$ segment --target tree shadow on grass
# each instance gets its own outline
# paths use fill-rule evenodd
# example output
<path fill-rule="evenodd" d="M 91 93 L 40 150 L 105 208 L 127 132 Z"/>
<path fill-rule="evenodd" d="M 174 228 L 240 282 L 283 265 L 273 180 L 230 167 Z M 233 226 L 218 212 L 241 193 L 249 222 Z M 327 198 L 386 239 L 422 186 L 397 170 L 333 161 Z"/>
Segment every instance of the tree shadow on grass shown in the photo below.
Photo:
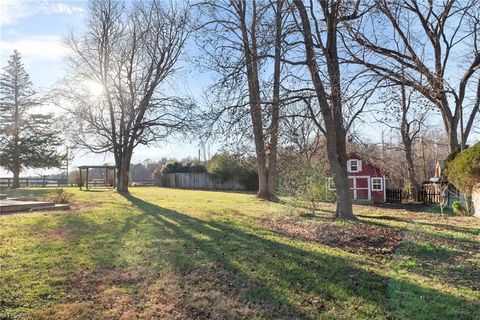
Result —
<path fill-rule="evenodd" d="M 159 236 L 164 240 L 173 239 L 180 240 L 182 246 L 176 248 L 169 261 L 179 273 L 186 274 L 209 266 L 215 269 L 223 269 L 231 271 L 235 276 L 234 283 L 238 285 L 248 283 L 248 288 L 240 298 L 246 303 L 252 302 L 271 307 L 266 316 L 274 316 L 305 318 L 315 317 L 333 308 L 351 309 L 354 303 L 360 301 L 372 308 L 360 307 L 353 312 L 361 318 L 384 318 L 390 313 L 387 289 L 389 278 L 377 272 L 367 270 L 347 257 L 316 250 L 307 251 L 296 246 L 278 242 L 268 239 L 268 231 L 236 225 L 230 221 L 218 221 L 202 220 L 149 203 L 130 195 L 124 197 L 141 210 L 140 216 L 132 217 L 135 221 L 126 224 L 127 230 L 129 225 L 134 226 L 143 218 L 160 228 L 160 234 L 154 231 L 151 237 Z M 408 284 L 419 292 L 426 293 L 454 309 L 459 306 L 472 305 L 470 301 L 412 283 Z M 306 299 L 320 296 L 321 301 L 320 305 L 313 304 L 305 307 Z"/>
<path fill-rule="evenodd" d="M 366 224 L 383 227 L 392 228 L 409 232 L 417 236 L 438 242 L 439 241 L 456 247 L 460 247 L 464 250 L 468 250 L 479 251 L 479 244 L 477 240 L 461 235 L 461 233 L 468 233 L 476 236 L 475 228 L 461 227 L 437 225 L 413 220 L 411 221 L 406 221 L 394 220 L 399 224 L 395 225 L 389 224 L 388 221 L 392 221 L 392 219 L 377 219 L 374 217 L 366 216 L 362 216 L 361 221 Z M 453 236 L 449 231 L 457 232 L 460 234 L 456 236 Z M 432 230 L 428 228 L 432 227 Z M 437 228 L 437 230 L 433 229 L 433 228 Z"/>
<path fill-rule="evenodd" d="M 444 229 L 451 231 L 462 233 L 467 233 L 476 236 L 480 235 L 480 226 L 478 227 L 467 227 L 451 225 L 446 224 L 442 223 L 432 223 L 420 221 L 416 221 L 415 223 L 419 225 L 423 225 L 424 226 L 437 228 Z"/>
<path fill-rule="evenodd" d="M 446 223 L 430 222 L 420 221 L 409 219 L 401 218 L 393 216 L 386 216 L 384 215 L 380 216 L 368 215 L 364 215 L 358 214 L 357 217 L 365 218 L 369 219 L 378 220 L 392 221 L 408 223 L 412 223 L 424 226 L 437 228 L 444 229 L 461 233 L 468 233 L 474 235 L 480 235 L 480 227 L 467 227 L 451 225 Z M 428 216 L 424 217 L 428 219 Z"/>
<path fill-rule="evenodd" d="M 389 280 L 381 275 L 368 271 L 356 266 L 346 259 L 331 255 L 307 251 L 262 237 L 262 231 L 239 227 L 228 221 L 224 222 L 202 220 L 146 202 L 130 195 L 124 196 L 142 211 L 141 215 L 133 218 L 131 225 L 135 225 L 144 218 L 162 230 L 149 236 L 153 238 L 159 237 L 163 240 L 175 239 L 182 244 L 174 249 L 169 261 L 178 273 L 185 275 L 200 269 L 210 268 L 228 271 L 235 276 L 232 280 L 235 286 L 248 285 L 238 298 L 246 304 L 251 303 L 258 304 L 266 307 L 266 316 L 285 318 L 312 318 L 332 308 L 337 308 L 344 303 L 360 301 L 375 306 L 368 310 L 357 310 L 362 317 L 381 318 L 387 313 L 387 298 L 385 294 Z"/>
<path fill-rule="evenodd" d="M 181 282 L 180 308 L 187 310 L 187 318 L 213 318 L 220 307 L 218 300 L 235 300 L 240 305 L 257 307 L 259 317 L 281 319 L 310 319 L 329 314 L 339 318 L 376 319 L 395 318 L 388 292 L 388 285 L 391 280 L 381 269 L 376 270 L 337 249 L 328 249 L 312 243 L 311 250 L 302 248 L 305 244 L 283 237 L 276 241 L 271 238 L 278 238 L 269 230 L 247 223 L 236 223 L 226 212 L 214 221 L 200 219 L 147 202 L 130 195 L 123 195 L 138 210 L 139 214 L 128 211 L 112 211 L 110 221 L 101 214 L 103 221 L 96 221 L 90 216 L 95 213 L 57 216 L 59 226 L 82 226 L 64 250 L 74 252 L 72 263 L 64 266 L 71 270 L 76 270 L 72 266 L 79 255 L 98 271 L 91 276 L 109 274 L 109 270 L 141 269 L 146 273 L 161 273 L 172 269 L 173 276 Z M 443 304 L 442 308 L 451 308 L 451 314 L 479 306 L 471 301 L 411 282 L 396 279 L 396 283 L 407 283 L 411 290 L 433 298 Z M 227 318 L 248 318 L 248 314 L 228 314 Z M 128 286 L 140 285 L 140 281 L 135 278 L 128 281 Z M 120 284 L 107 279 L 101 286 Z M 202 295 L 203 303 L 198 303 L 198 295 Z M 216 294 L 216 298 L 210 295 L 210 290 Z M 48 241 L 41 246 L 50 246 Z M 147 288 L 144 292 L 154 289 Z M 76 267 L 82 269 L 82 264 Z"/>

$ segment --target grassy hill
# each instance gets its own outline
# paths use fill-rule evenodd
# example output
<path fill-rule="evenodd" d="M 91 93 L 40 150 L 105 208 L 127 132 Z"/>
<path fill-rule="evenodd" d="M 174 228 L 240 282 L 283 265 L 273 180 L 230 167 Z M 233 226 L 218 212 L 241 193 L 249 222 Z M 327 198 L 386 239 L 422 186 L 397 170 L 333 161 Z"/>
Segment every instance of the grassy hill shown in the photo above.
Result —
<path fill-rule="evenodd" d="M 33 319 L 347 319 L 474 319 L 480 315 L 480 220 L 469 217 L 442 217 L 428 212 L 364 206 L 354 206 L 355 213 L 360 216 L 359 222 L 340 222 L 330 218 L 334 206 L 325 203 L 316 215 L 307 214 L 286 204 L 261 201 L 249 194 L 152 188 L 132 188 L 130 196 L 124 197 L 110 190 L 81 191 L 73 189 L 65 189 L 72 194 L 73 210 L 66 212 L 12 214 L 0 216 L 0 319 L 28 318 Z M 47 196 L 49 189 L 7 190 L 11 194 Z"/>

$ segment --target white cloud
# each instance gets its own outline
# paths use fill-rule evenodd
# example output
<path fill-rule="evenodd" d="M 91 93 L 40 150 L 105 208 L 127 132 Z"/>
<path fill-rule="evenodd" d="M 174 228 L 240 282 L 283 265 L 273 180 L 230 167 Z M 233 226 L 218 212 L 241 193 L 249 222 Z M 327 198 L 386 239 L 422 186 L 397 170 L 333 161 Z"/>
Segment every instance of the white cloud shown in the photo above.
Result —
<path fill-rule="evenodd" d="M 84 11 L 83 8 L 75 6 L 64 4 L 66 3 L 57 2 L 53 3 L 46 1 L 42 3 L 42 11 L 47 14 L 51 13 L 60 14 L 72 14 L 81 13 Z"/>
<path fill-rule="evenodd" d="M 33 36 L 11 41 L 4 41 L 0 42 L 0 53 L 3 57 L 11 54 L 15 50 L 19 51 L 21 55 L 27 59 L 59 60 L 67 55 L 68 50 L 62 43 L 61 36 L 47 35 L 45 36 Z"/>
<path fill-rule="evenodd" d="M 37 1 L 15 0 L 0 0 L 0 25 L 12 25 L 16 23 L 20 20 L 40 13 L 47 14 L 76 14 L 81 13 L 84 11 L 81 7 L 59 2 L 54 2 L 47 0 Z"/>
<path fill-rule="evenodd" d="M 22 1 L 14 0 L 5 0 L 0 2 L 0 25 L 10 25 L 16 23 L 17 21 L 29 16 L 32 14 L 32 11 L 26 3 Z"/>

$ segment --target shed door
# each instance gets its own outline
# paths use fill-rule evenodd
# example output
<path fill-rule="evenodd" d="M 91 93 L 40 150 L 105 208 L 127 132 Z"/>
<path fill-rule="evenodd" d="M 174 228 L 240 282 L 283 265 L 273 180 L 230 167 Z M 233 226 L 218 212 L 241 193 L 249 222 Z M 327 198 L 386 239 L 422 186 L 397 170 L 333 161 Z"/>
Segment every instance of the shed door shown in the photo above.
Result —
<path fill-rule="evenodd" d="M 352 176 L 350 177 L 349 178 L 349 185 L 352 197 L 352 199 L 357 200 L 369 200 L 371 199 L 370 188 L 370 178 L 367 176 Z"/>

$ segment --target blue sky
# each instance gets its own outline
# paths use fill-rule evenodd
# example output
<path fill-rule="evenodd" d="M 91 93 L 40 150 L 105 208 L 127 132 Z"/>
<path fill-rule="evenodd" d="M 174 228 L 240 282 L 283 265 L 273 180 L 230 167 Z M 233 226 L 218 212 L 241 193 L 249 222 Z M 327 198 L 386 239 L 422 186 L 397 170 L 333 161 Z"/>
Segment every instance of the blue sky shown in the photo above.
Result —
<path fill-rule="evenodd" d="M 8 58 L 15 48 L 21 53 L 26 68 L 36 89 L 42 91 L 46 91 L 65 75 L 66 70 L 65 57 L 68 53 L 67 49 L 62 45 L 62 38 L 71 30 L 78 31 L 82 28 L 88 5 L 88 1 L 68 1 L 36 0 L 32 1 L 14 0 L 0 0 L 0 60 L 2 68 L 6 63 Z M 173 157 L 178 158 L 198 156 L 198 148 L 196 144 L 188 144 L 180 142 L 171 141 L 156 147 L 140 147 L 135 150 L 133 162 L 143 161 L 148 158 L 153 160 L 165 157 L 169 158 Z M 205 79 L 199 80 L 195 78 L 189 70 L 181 70 L 176 81 L 182 83 L 183 89 L 198 94 L 204 89 L 201 84 L 205 84 Z M 106 162 L 113 162 L 110 155 L 78 154 L 75 159 L 73 165 L 88 164 L 96 164 Z M 41 174 L 53 171 L 49 170 L 29 170 L 28 174 Z M 0 176 L 5 176 L 7 172 L 0 170 Z M 187 73 L 189 82 L 185 80 Z"/>
<path fill-rule="evenodd" d="M 25 66 L 36 89 L 45 92 L 64 76 L 66 71 L 65 58 L 69 51 L 62 45 L 62 40 L 70 30 L 80 32 L 83 26 L 88 7 L 88 1 L 66 0 L 0 0 L 0 61 L 1 67 L 5 65 L 9 55 L 16 49 L 22 54 Z M 163 157 L 174 158 L 198 157 L 198 146 L 194 143 L 186 143 L 178 141 L 170 141 L 159 146 L 145 147 L 140 147 L 135 150 L 133 162 L 138 162 L 147 159 L 157 160 Z M 187 92 L 197 98 L 201 96 L 211 81 L 212 74 L 199 72 L 184 65 L 172 82 L 176 91 Z M 73 166 L 84 164 L 97 164 L 105 162 L 114 163 L 110 155 L 79 154 L 75 158 Z M 371 140 L 370 142 L 380 142 L 379 125 L 371 122 L 370 116 L 366 115 L 367 124 L 360 126 L 361 135 Z M 443 130 L 438 113 L 434 112 L 432 122 L 436 128 Z M 198 53 L 198 49 L 191 43 L 187 48 L 188 52 Z M 25 174 L 42 174 L 49 171 L 30 170 Z M 219 146 L 213 144 L 210 149 L 213 154 Z M 478 134 L 473 134 L 471 140 L 478 140 Z M 5 176 L 7 172 L 0 170 L 0 176 Z"/>

